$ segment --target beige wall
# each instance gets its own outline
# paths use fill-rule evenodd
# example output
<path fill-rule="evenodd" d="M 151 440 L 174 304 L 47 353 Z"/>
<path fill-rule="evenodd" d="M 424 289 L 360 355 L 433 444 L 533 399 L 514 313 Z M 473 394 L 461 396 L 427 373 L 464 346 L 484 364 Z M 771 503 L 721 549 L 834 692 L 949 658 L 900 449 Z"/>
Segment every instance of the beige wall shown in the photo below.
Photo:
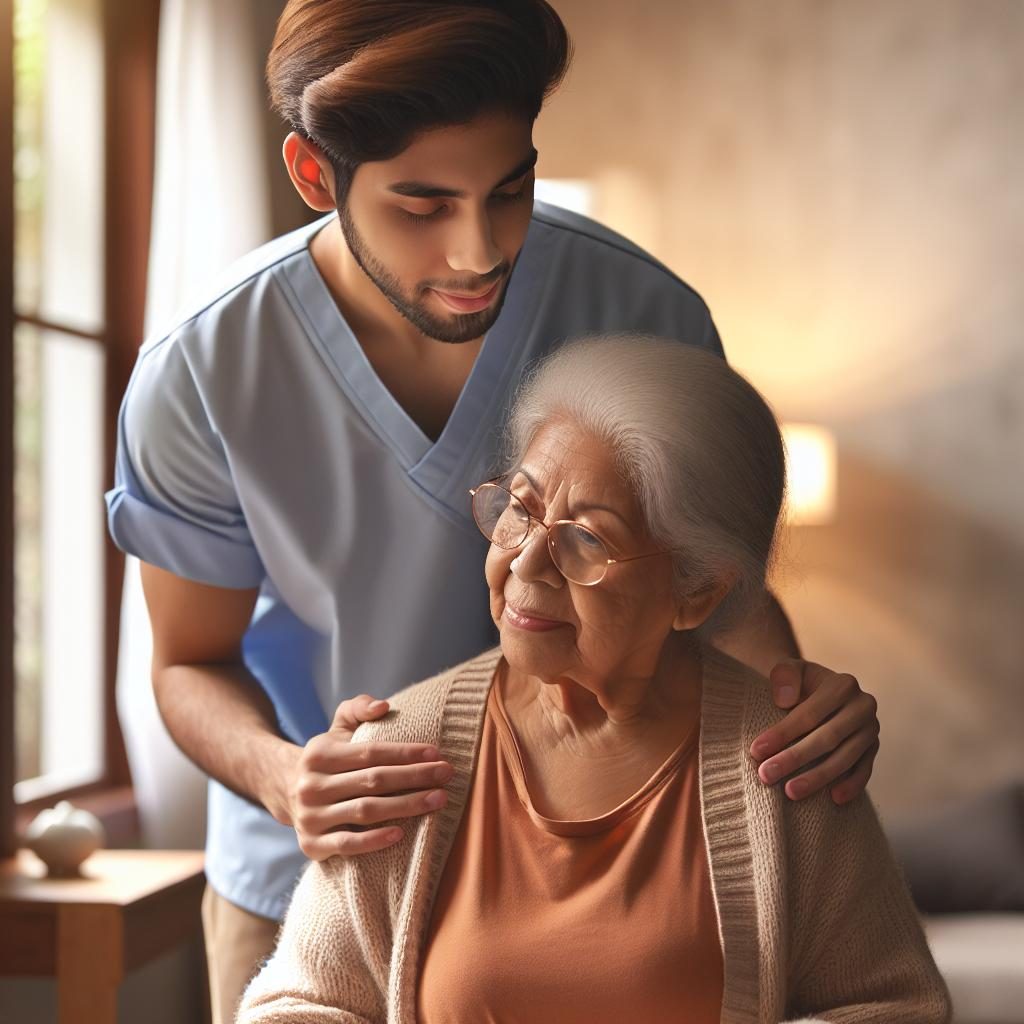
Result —
<path fill-rule="evenodd" d="M 858 673 L 881 699 L 886 744 L 877 775 L 879 800 L 895 810 L 1024 771 L 1019 738 L 1024 730 L 1024 302 L 1024 3 L 1014 0 L 647 0 L 553 0 L 574 38 L 578 53 L 571 77 L 539 120 L 537 136 L 543 176 L 589 178 L 598 185 L 598 217 L 647 247 L 706 296 L 733 364 L 763 390 L 782 417 L 832 425 L 841 443 L 839 520 L 831 527 L 801 530 L 783 592 L 809 655 Z"/>
<path fill-rule="evenodd" d="M 631 234 L 701 291 L 711 305 L 733 364 L 752 377 L 785 416 L 836 424 L 850 444 L 903 466 L 961 500 L 1024 544 L 1024 470 L 1013 477 L 1009 465 L 1024 469 L 1024 6 L 1019 0 L 662 0 L 554 0 L 577 44 L 575 69 L 537 125 L 544 176 L 593 177 L 605 193 L 598 218 Z"/>

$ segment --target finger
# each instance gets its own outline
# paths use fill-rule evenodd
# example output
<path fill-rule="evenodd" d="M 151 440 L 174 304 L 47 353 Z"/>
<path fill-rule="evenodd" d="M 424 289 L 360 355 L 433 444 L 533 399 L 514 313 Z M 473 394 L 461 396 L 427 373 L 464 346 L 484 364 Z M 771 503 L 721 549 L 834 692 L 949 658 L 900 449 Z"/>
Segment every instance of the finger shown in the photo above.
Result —
<path fill-rule="evenodd" d="M 334 856 L 355 856 L 373 852 L 386 848 L 400 841 L 404 834 L 400 828 L 390 827 L 374 829 L 360 832 L 342 831 L 317 837 L 300 844 L 304 853 L 310 860 L 322 861 Z"/>
<path fill-rule="evenodd" d="M 786 748 L 763 762 L 758 769 L 759 777 L 769 785 L 786 776 L 798 771 L 838 749 L 848 739 L 860 736 L 861 746 L 857 757 L 878 737 L 870 718 L 855 705 L 847 704 L 825 722 Z"/>
<path fill-rule="evenodd" d="M 328 774 L 351 771 L 384 765 L 402 765 L 440 760 L 440 752 L 435 745 L 378 742 L 368 743 L 354 743 L 328 732 L 307 744 L 304 755 L 305 768 L 310 771 Z"/>
<path fill-rule="evenodd" d="M 864 736 L 858 733 L 842 742 L 832 753 L 811 768 L 786 782 L 784 790 L 789 799 L 802 799 L 820 791 L 834 782 L 855 765 L 859 759 L 871 745 L 874 737 Z"/>
<path fill-rule="evenodd" d="M 875 759 L 879 749 L 879 742 L 877 739 L 861 757 L 854 766 L 830 791 L 831 797 L 836 804 L 840 805 L 850 802 L 862 793 L 865 789 L 872 773 Z"/>
<path fill-rule="evenodd" d="M 448 800 L 447 793 L 439 788 L 425 792 L 387 797 L 362 797 L 344 801 L 322 808 L 311 809 L 302 817 L 301 826 L 305 832 L 324 833 L 346 826 L 372 826 L 392 819 L 415 817 L 435 811 L 445 806 Z"/>
<path fill-rule="evenodd" d="M 452 779 L 455 769 L 447 762 L 439 760 L 412 766 L 382 766 L 330 775 L 311 774 L 302 780 L 299 786 L 299 795 L 303 804 L 309 806 L 323 806 L 367 795 L 381 796 L 442 786 Z"/>
<path fill-rule="evenodd" d="M 858 695 L 873 700 L 869 695 L 860 692 L 855 679 L 851 676 L 830 673 L 831 679 L 789 712 L 783 720 L 759 735 L 751 745 L 750 752 L 755 758 L 762 759 L 772 756 L 814 730 L 839 709 L 855 701 Z M 874 712 L 868 713 L 866 705 L 860 704 L 857 711 L 865 717 L 857 724 L 864 725 Z"/>
<path fill-rule="evenodd" d="M 790 659 L 780 665 L 795 665 L 799 671 L 801 692 L 800 696 L 807 698 L 822 686 L 834 678 L 848 673 L 837 673 L 818 663 L 801 659 Z M 859 685 L 854 677 L 850 676 L 855 688 L 859 689 Z"/>
<path fill-rule="evenodd" d="M 348 731 L 353 731 L 362 723 L 380 718 L 389 708 L 388 702 L 377 699 L 365 693 L 356 697 L 344 701 L 337 706 L 330 729 L 338 729 Z"/>
<path fill-rule="evenodd" d="M 785 709 L 792 707 L 799 702 L 802 694 L 805 662 L 801 659 L 792 658 L 776 664 L 770 672 L 769 679 L 772 687 L 773 701 L 778 707 Z"/>

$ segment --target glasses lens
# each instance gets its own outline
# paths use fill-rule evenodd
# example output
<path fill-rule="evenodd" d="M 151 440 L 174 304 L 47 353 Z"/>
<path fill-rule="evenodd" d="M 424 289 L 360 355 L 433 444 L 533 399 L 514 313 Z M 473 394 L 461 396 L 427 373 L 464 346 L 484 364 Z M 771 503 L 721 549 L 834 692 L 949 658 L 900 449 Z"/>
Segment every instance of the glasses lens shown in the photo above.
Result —
<path fill-rule="evenodd" d="M 554 564 L 566 578 L 581 585 L 594 585 L 602 580 L 607 569 L 608 553 L 604 543 L 592 532 L 579 524 L 566 522 L 556 524 L 549 530 L 549 544 Z"/>
<path fill-rule="evenodd" d="M 473 499 L 473 514 L 479 528 L 486 538 L 498 547 L 508 549 L 518 546 L 525 538 L 529 530 L 529 516 L 524 506 L 510 492 L 499 486 L 492 484 L 484 484 L 477 489 Z"/>

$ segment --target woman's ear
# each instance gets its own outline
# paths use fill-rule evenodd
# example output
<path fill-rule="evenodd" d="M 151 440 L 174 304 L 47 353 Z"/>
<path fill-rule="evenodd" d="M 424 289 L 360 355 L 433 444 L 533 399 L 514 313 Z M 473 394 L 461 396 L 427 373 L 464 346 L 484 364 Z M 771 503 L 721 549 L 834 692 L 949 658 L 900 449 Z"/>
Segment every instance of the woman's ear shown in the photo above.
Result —
<path fill-rule="evenodd" d="M 308 206 L 319 212 L 329 212 L 336 208 L 334 193 L 334 173 L 330 163 L 316 144 L 291 131 L 283 143 L 283 156 L 287 170 L 294 186 Z"/>
<path fill-rule="evenodd" d="M 673 629 L 677 631 L 692 630 L 700 626 L 706 621 L 729 592 L 735 579 L 730 576 L 723 580 L 707 584 L 684 596 L 679 602 L 676 616 L 673 622 Z"/>

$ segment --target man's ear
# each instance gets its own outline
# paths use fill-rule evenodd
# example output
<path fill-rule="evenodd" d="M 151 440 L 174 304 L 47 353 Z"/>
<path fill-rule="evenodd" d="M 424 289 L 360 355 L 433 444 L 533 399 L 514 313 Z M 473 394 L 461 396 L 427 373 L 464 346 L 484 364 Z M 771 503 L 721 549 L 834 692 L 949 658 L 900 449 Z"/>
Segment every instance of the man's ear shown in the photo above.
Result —
<path fill-rule="evenodd" d="M 292 131 L 285 139 L 283 146 L 283 157 L 289 175 L 295 188 L 308 206 L 319 212 L 328 212 L 334 210 L 336 206 L 334 195 L 334 174 L 332 166 L 320 149 L 315 144 Z"/>
<path fill-rule="evenodd" d="M 721 581 L 707 584 L 684 596 L 679 602 L 676 616 L 673 622 L 673 629 L 679 631 L 692 630 L 702 625 L 711 615 L 731 589 L 734 580 L 731 576 Z"/>

